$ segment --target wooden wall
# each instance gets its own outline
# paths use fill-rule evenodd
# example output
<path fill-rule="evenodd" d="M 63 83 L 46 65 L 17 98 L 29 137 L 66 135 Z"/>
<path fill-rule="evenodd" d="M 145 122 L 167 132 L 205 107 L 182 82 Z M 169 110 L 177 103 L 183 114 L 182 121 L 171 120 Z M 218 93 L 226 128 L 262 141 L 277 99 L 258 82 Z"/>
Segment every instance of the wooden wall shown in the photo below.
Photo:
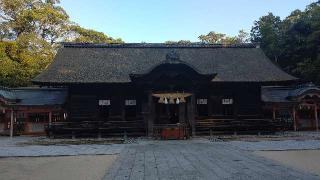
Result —
<path fill-rule="evenodd" d="M 69 87 L 69 99 L 67 104 L 68 110 L 69 120 L 77 122 L 86 121 L 97 121 L 110 122 L 112 126 L 122 128 L 131 128 L 130 123 L 133 127 L 137 127 L 151 134 L 153 125 L 159 117 L 157 117 L 157 100 L 150 95 L 155 92 L 164 92 L 165 88 L 153 87 L 152 84 L 145 85 L 137 84 L 131 84 L 127 84 L 93 85 L 74 85 Z M 192 97 L 188 98 L 184 113 L 186 122 L 194 129 L 195 123 L 206 120 L 223 119 L 238 120 L 252 118 L 262 118 L 260 84 L 254 83 L 225 83 L 197 84 L 192 86 L 187 83 L 179 87 L 186 87 L 185 90 L 181 89 L 174 91 L 192 93 Z M 111 105 L 105 108 L 108 113 L 104 116 L 99 105 L 99 100 L 110 100 Z M 136 100 L 136 105 L 132 107 L 125 105 L 125 100 Z M 208 103 L 205 105 L 197 105 L 197 99 L 207 99 Z M 227 105 L 222 105 L 222 99 L 232 99 L 234 103 Z M 134 110 L 136 115 L 132 116 Z M 169 90 L 166 92 L 174 92 Z"/>

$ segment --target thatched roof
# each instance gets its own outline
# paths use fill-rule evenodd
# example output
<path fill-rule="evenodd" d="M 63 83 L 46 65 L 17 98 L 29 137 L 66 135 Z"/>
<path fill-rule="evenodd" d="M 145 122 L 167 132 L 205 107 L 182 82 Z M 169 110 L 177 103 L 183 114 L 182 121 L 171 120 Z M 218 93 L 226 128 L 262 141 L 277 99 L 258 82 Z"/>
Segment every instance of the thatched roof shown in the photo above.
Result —
<path fill-rule="evenodd" d="M 268 59 L 260 48 L 250 45 L 235 45 L 231 46 L 191 44 L 187 45 L 165 44 L 65 44 L 59 50 L 52 64 L 42 73 L 32 81 L 39 84 L 44 83 L 57 84 L 80 83 L 122 83 L 131 82 L 130 74 L 142 74 L 147 72 L 154 67 L 164 63 L 171 52 L 175 53 L 179 60 L 189 65 L 201 74 L 217 74 L 212 81 L 215 82 L 263 82 L 286 81 L 296 80 L 296 78 L 286 73 L 279 68 Z"/>

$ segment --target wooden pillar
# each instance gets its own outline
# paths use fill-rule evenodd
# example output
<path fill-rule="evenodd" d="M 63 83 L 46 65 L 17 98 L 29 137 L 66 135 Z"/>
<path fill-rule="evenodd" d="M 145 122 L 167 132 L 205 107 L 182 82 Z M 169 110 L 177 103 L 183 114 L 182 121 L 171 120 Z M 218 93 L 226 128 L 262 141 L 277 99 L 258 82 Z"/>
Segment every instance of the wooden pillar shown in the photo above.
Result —
<path fill-rule="evenodd" d="M 14 137 L 13 136 L 13 131 L 14 131 L 13 127 L 14 123 L 14 112 L 12 108 L 11 110 L 10 123 L 10 138 Z"/>
<path fill-rule="evenodd" d="M 149 111 L 148 122 L 148 135 L 149 137 L 153 136 L 153 132 L 154 118 L 155 110 L 153 101 L 152 92 L 150 92 L 152 91 L 148 92 L 148 107 Z"/>
<path fill-rule="evenodd" d="M 276 120 L 276 110 L 274 106 L 272 106 L 273 118 L 273 120 Z"/>
<path fill-rule="evenodd" d="M 212 103 L 211 96 L 209 96 L 207 100 L 208 108 L 208 115 L 211 116 L 212 116 L 213 112 L 212 114 Z"/>
<path fill-rule="evenodd" d="M 194 93 L 191 97 L 191 99 L 189 103 L 188 114 L 189 124 L 190 122 L 191 128 L 192 136 L 195 136 L 196 135 L 195 122 L 195 107 L 196 103 L 195 102 L 195 97 Z"/>
<path fill-rule="evenodd" d="M 121 104 L 121 117 L 122 121 L 125 121 L 126 120 L 125 116 L 125 112 L 126 106 L 125 104 L 126 98 L 120 98 Z"/>
<path fill-rule="evenodd" d="M 239 110 L 238 105 L 237 99 L 236 101 L 234 97 L 233 99 L 233 105 L 232 103 L 233 109 L 233 116 L 234 120 L 238 120 L 238 108 Z"/>
<path fill-rule="evenodd" d="M 141 103 L 142 116 L 144 121 L 145 127 L 144 125 L 145 129 L 146 136 L 148 136 L 148 125 L 149 111 L 148 102 L 147 98 L 143 97 L 142 104 Z"/>
<path fill-rule="evenodd" d="M 179 123 L 185 123 L 185 103 L 180 103 L 179 106 Z"/>
<path fill-rule="evenodd" d="M 293 121 L 294 127 L 294 131 L 297 131 L 297 125 L 296 114 L 296 110 L 294 105 L 292 110 L 293 116 Z"/>
<path fill-rule="evenodd" d="M 317 107 L 316 103 L 314 107 L 315 119 L 316 131 L 320 130 L 319 129 L 318 116 Z"/>

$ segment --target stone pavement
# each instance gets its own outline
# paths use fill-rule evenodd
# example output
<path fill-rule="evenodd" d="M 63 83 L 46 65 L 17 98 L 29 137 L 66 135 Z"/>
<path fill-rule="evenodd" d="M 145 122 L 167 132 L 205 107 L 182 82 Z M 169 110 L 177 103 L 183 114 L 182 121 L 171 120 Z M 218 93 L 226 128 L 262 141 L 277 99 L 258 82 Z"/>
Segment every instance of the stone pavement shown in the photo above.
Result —
<path fill-rule="evenodd" d="M 274 161 L 259 157 L 248 151 L 243 150 L 226 143 L 217 143 L 201 140 L 189 140 L 187 141 L 152 141 L 128 145 L 123 149 L 116 161 L 106 174 L 104 180 L 128 180 L 179 179 L 184 179 L 188 180 L 201 179 L 216 179 L 231 180 L 235 179 L 244 180 L 253 179 L 257 180 L 274 179 L 282 180 L 289 179 L 320 179 L 320 177 L 281 165 Z"/>

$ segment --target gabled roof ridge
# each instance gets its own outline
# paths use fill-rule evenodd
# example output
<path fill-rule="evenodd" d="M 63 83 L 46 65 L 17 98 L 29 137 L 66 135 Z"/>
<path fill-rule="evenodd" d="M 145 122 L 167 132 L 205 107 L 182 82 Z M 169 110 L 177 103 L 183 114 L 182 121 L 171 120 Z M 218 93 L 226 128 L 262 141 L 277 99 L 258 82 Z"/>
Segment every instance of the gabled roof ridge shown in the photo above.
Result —
<path fill-rule="evenodd" d="M 100 43 L 80 43 L 68 42 L 65 42 L 61 43 L 64 48 L 259 48 L 258 44 L 249 43 L 229 44 L 210 44 L 198 42 L 194 43 L 188 43 L 184 44 L 174 43 L 170 44 L 164 43 L 109 43 L 111 44 L 104 43 L 98 44 Z"/>

